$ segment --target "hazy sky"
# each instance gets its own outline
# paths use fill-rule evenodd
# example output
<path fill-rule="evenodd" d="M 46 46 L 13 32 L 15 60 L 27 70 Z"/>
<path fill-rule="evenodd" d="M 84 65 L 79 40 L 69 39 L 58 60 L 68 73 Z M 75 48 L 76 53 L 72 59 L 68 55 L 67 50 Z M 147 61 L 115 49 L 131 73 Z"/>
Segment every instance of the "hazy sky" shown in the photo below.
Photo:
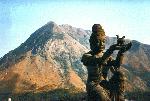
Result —
<path fill-rule="evenodd" d="M 146 44 L 150 44 L 150 1 L 146 0 L 0 0 L 0 47 L 1 45 L 0 52 L 0 57 L 7 53 L 11 50 L 16 48 L 22 43 L 36 30 L 45 24 L 50 21 L 54 21 L 57 25 L 64 24 L 69 24 L 75 27 L 91 30 L 91 26 L 95 23 L 100 23 L 103 27 L 105 31 L 108 36 L 114 36 L 117 34 L 121 35 L 125 35 L 127 39 L 137 40 L 141 42 Z"/>

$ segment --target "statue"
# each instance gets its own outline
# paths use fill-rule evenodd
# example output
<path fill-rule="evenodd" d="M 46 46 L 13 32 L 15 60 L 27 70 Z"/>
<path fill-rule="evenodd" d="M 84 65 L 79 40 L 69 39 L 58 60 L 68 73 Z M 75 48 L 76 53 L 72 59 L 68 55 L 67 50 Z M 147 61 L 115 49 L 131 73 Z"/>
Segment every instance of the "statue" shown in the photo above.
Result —
<path fill-rule="evenodd" d="M 125 52 L 130 49 L 132 45 L 131 42 L 127 44 L 125 44 L 124 40 L 125 36 L 124 36 L 121 38 L 120 39 L 118 35 L 117 38 L 117 44 L 115 44 L 109 47 L 109 49 L 104 52 L 105 46 L 105 42 L 106 36 L 104 31 L 101 25 L 99 24 L 94 24 L 92 27 L 92 33 L 89 40 L 90 44 L 90 49 L 92 50 L 87 53 L 83 54 L 81 61 L 83 62 L 83 63 L 87 68 L 88 72 L 88 76 L 86 85 L 87 97 L 88 101 L 124 101 L 124 76 L 123 72 L 121 72 L 119 68 L 122 63 L 122 60 Z M 111 57 L 111 54 L 116 50 L 118 50 L 118 53 L 115 60 Z M 109 70 L 113 73 L 113 75 L 108 81 L 108 79 L 107 75 Z"/>

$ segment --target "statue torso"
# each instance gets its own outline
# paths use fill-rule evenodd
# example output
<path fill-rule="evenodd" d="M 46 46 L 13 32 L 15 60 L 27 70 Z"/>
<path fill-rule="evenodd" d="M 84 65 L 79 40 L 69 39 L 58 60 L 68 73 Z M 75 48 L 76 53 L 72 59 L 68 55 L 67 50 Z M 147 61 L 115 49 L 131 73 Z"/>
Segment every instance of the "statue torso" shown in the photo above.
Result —
<path fill-rule="evenodd" d="M 103 65 L 97 63 L 93 63 L 98 60 L 96 59 L 100 59 L 103 55 L 103 53 L 100 53 L 96 55 L 92 55 L 90 52 L 85 54 L 84 53 L 83 58 L 86 57 L 85 61 L 88 61 L 88 64 L 85 66 L 87 66 L 88 74 L 88 78 L 87 82 L 93 82 L 91 81 L 98 82 L 102 79 L 102 71 Z"/>

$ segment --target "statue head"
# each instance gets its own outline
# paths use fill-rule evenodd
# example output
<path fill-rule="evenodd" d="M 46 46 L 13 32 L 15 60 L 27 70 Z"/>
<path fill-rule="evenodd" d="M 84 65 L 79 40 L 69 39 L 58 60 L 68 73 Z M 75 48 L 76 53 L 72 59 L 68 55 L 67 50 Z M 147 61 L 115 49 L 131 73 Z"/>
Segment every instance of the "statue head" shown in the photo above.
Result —
<path fill-rule="evenodd" d="M 92 34 L 91 34 L 89 42 L 90 42 L 90 48 L 94 53 L 98 53 L 104 50 L 105 48 L 105 42 L 106 36 L 104 31 L 101 25 L 99 24 L 94 24 L 92 27 Z"/>

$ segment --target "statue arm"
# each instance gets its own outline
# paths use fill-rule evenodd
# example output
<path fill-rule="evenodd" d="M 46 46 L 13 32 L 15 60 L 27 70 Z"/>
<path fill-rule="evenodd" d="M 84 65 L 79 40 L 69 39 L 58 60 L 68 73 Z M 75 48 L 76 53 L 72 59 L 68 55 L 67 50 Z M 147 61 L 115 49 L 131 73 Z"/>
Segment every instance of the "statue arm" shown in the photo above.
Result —
<path fill-rule="evenodd" d="M 129 43 L 121 47 L 119 51 L 115 60 L 110 61 L 109 60 L 107 65 L 110 66 L 114 66 L 115 68 L 119 68 L 123 61 L 124 55 L 124 53 L 130 49 L 132 45 L 132 43 Z"/>
<path fill-rule="evenodd" d="M 94 56 L 96 55 L 91 55 L 90 53 L 87 53 L 83 54 L 83 55 L 81 59 L 81 63 L 82 61 L 85 66 L 91 66 L 89 65 L 93 66 L 96 66 L 98 64 L 97 60 L 99 59 Z"/>
<path fill-rule="evenodd" d="M 114 50 L 119 50 L 120 48 L 121 47 L 116 45 L 118 44 L 115 44 L 111 46 L 110 47 L 103 55 L 99 60 L 99 64 L 105 64 L 110 57 Z"/>
<path fill-rule="evenodd" d="M 125 54 L 119 51 L 115 60 L 114 60 L 109 63 L 108 64 L 116 68 L 119 68 L 121 65 L 123 61 L 124 55 Z"/>
<path fill-rule="evenodd" d="M 97 64 L 101 65 L 99 64 L 105 64 L 113 52 L 115 49 L 116 51 L 116 44 L 111 46 L 110 47 L 105 53 L 104 53 L 102 57 L 96 58 L 96 56 L 91 54 L 90 52 L 83 54 L 81 61 L 81 63 L 82 61 L 84 65 L 87 66 L 91 65 L 92 66 L 96 66 Z"/>
<path fill-rule="evenodd" d="M 84 65 L 87 66 L 91 65 L 92 66 L 96 66 L 97 64 L 101 65 L 99 64 L 105 64 L 106 63 L 113 52 L 115 50 L 119 50 L 119 52 L 118 52 L 116 60 L 110 62 L 108 65 L 118 67 L 122 64 L 123 57 L 123 53 L 127 51 L 129 49 L 130 49 L 132 44 L 130 43 L 126 45 L 121 47 L 122 46 L 117 46 L 119 45 L 115 44 L 111 46 L 110 47 L 103 55 L 102 57 L 98 58 L 96 58 L 96 56 L 91 54 L 90 52 L 86 53 L 82 56 L 81 63 L 82 61 Z"/>

